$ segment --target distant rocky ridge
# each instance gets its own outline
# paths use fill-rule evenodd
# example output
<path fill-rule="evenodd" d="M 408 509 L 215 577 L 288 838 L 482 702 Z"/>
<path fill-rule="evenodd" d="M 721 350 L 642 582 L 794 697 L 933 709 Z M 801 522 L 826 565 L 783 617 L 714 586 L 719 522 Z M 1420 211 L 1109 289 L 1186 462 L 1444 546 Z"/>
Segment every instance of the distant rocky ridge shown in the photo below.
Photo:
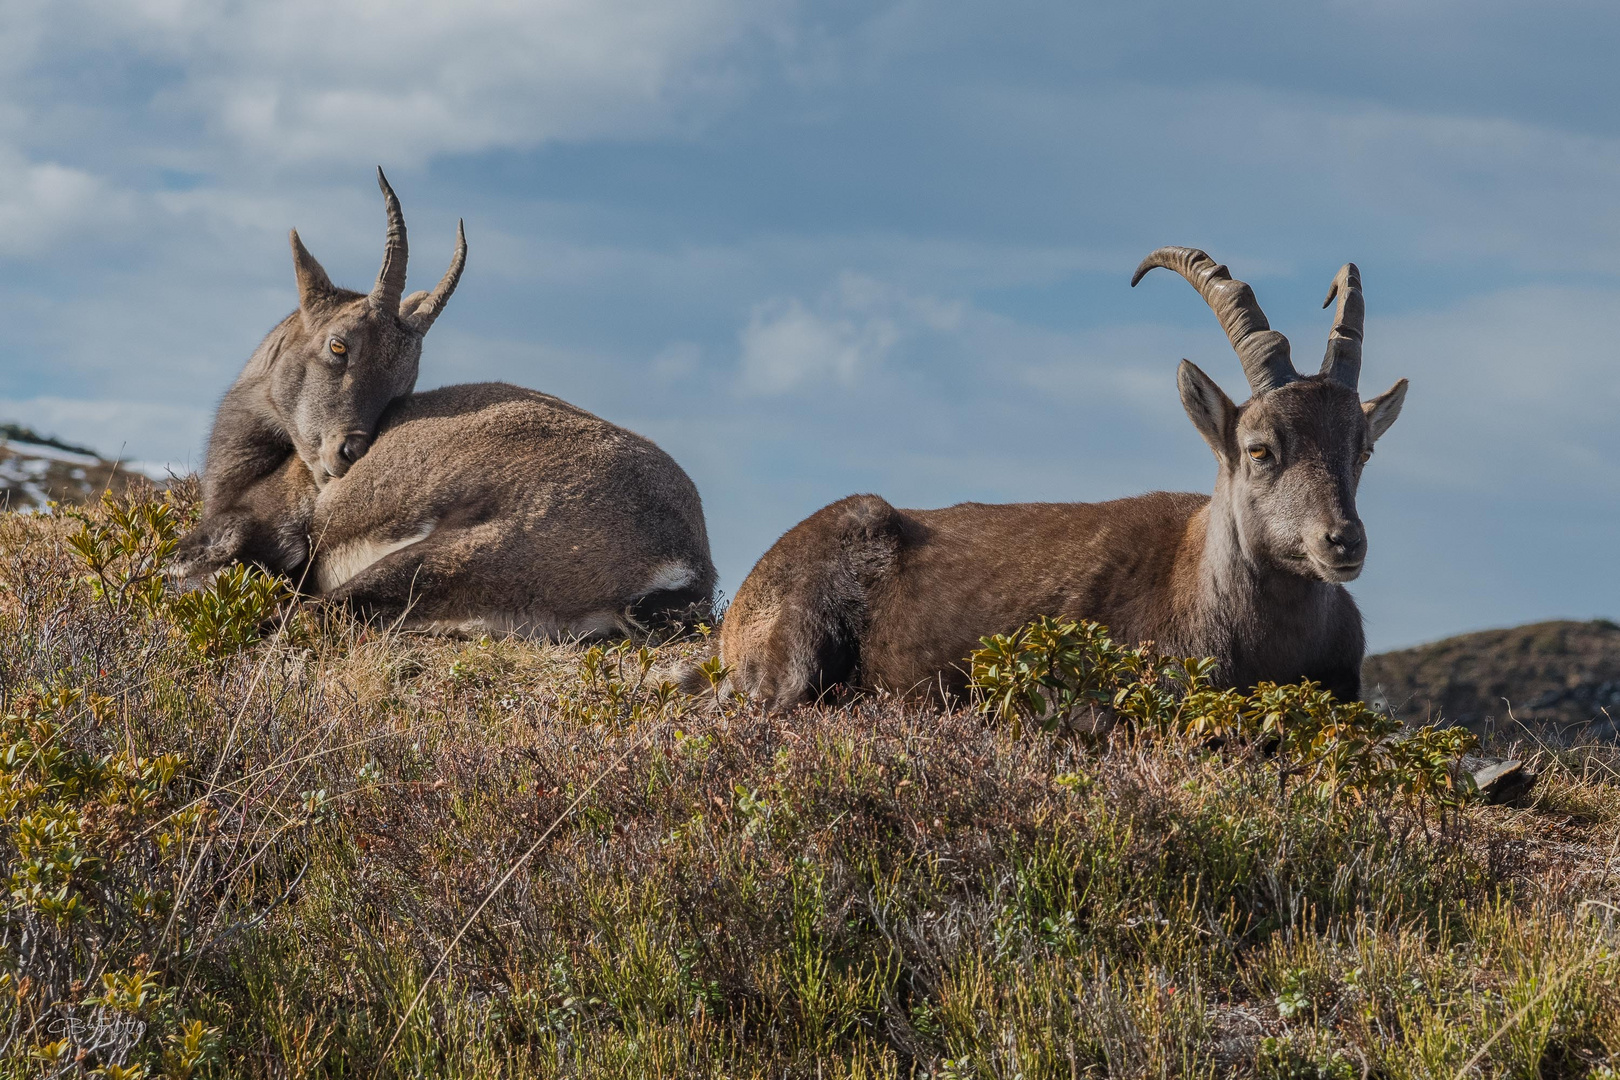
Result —
<path fill-rule="evenodd" d="M 1561 732 L 1584 739 L 1614 739 L 1620 732 L 1620 625 L 1607 620 L 1551 621 L 1461 635 L 1418 647 L 1369 657 L 1364 664 L 1364 693 L 1373 704 L 1386 704 L 1408 720 L 1442 719 L 1483 731 L 1493 728 L 1511 736 L 1515 720 L 1545 731 Z"/>
<path fill-rule="evenodd" d="M 121 494 L 132 477 L 141 476 L 161 484 L 166 478 L 162 471 L 135 464 L 104 459 L 94 450 L 37 433 L 14 423 L 0 423 L 0 510 L 32 512 L 44 509 L 48 502 L 75 504 L 97 499 L 105 489 Z"/>

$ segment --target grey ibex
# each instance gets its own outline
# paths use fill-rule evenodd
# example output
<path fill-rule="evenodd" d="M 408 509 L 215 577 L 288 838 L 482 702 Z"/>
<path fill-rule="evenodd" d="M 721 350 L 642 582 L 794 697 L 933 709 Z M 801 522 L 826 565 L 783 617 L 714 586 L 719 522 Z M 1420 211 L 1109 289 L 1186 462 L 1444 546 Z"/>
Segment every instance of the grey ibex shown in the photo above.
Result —
<path fill-rule="evenodd" d="M 499 383 L 456 385 L 413 395 L 423 337 L 458 283 L 467 250 L 460 228 L 453 265 L 433 292 L 402 297 L 408 247 L 400 205 L 379 172 L 388 210 L 388 242 L 376 288 L 368 296 L 336 288 L 295 234 L 291 235 L 301 304 L 263 342 L 221 404 L 209 445 L 203 478 L 204 518 L 182 542 L 175 576 L 195 581 L 234 561 L 254 562 L 363 611 L 411 627 L 565 637 L 621 632 L 710 601 L 715 580 L 700 499 L 687 474 L 653 443 L 548 395 Z"/>
<path fill-rule="evenodd" d="M 1360 614 L 1343 584 L 1359 575 L 1367 548 L 1355 505 L 1357 485 L 1374 443 L 1397 418 L 1407 389 L 1406 380 L 1364 404 L 1357 395 L 1365 314 L 1359 274 L 1353 263 L 1340 270 L 1328 295 L 1339 302 L 1320 373 L 1302 377 L 1291 364 L 1288 341 L 1267 322 L 1250 289 L 1198 249 L 1160 248 L 1140 264 L 1132 284 L 1154 267 L 1174 269 L 1194 285 L 1216 314 L 1241 360 L 1253 397 L 1239 407 L 1196 365 L 1183 359 L 1177 375 L 1182 404 L 1219 463 L 1214 495 L 1155 493 L 1100 504 L 962 504 L 940 510 L 898 510 L 875 495 L 855 495 L 822 509 L 789 531 L 763 556 L 740 587 L 722 625 L 720 650 L 734 689 L 779 709 L 805 702 L 838 685 L 951 696 L 966 688 L 965 658 L 983 635 L 1010 632 L 1041 615 L 1096 620 L 1123 641 L 1153 641 L 1162 654 L 1215 657 L 1221 683 L 1244 688 L 1264 680 L 1316 679 L 1342 698 L 1359 698 L 1364 642 Z"/>

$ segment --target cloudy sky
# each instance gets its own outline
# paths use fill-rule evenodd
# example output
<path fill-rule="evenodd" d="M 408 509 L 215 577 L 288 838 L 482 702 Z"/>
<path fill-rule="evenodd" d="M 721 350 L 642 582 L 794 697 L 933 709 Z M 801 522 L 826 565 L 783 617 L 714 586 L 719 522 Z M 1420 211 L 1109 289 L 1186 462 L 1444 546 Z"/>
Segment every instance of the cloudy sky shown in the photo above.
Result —
<path fill-rule="evenodd" d="M 1209 491 L 1214 462 L 1178 405 L 1174 365 L 1190 356 L 1242 398 L 1239 366 L 1208 309 L 1173 275 L 1127 287 L 1139 257 L 1162 243 L 1204 247 L 1250 283 L 1303 364 L 1321 349 L 1330 321 L 1320 299 L 1342 261 L 1361 265 L 1369 310 L 1364 395 L 1410 377 L 1408 405 L 1366 473 L 1360 503 L 1373 546 L 1357 592 L 1375 649 L 1538 618 L 1620 615 L 1620 461 L 1612 421 L 1620 404 L 1620 111 L 1613 72 L 1620 18 L 1612 4 L 1473 0 L 1123 4 L 885 0 L 461 0 L 457 4 L 332 0 L 6 0 L 0 63 L 0 416 L 131 458 L 196 465 L 216 401 L 264 332 L 296 304 L 285 230 L 294 225 L 339 283 L 367 289 L 379 262 L 383 215 L 372 169 L 386 167 L 411 223 L 413 289 L 439 277 L 461 216 L 472 248 L 462 288 L 427 340 L 420 386 L 499 378 L 551 391 L 661 442 L 699 483 L 727 591 L 780 533 L 823 503 L 860 490 L 912 507 L 977 500 L 1095 500 L 1158 488 Z"/>

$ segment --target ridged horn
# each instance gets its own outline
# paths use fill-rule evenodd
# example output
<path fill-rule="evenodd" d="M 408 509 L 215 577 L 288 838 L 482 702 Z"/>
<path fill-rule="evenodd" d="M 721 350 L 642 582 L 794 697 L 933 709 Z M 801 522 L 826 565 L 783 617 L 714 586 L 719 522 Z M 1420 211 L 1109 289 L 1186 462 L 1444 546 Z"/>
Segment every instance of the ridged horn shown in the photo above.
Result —
<path fill-rule="evenodd" d="M 1324 309 L 1337 297 L 1338 305 L 1320 374 L 1354 390 L 1358 389 L 1364 331 L 1365 308 L 1359 271 L 1354 263 L 1346 263 L 1337 273 L 1324 301 Z"/>
<path fill-rule="evenodd" d="M 405 317 L 405 323 L 418 333 L 425 334 L 431 326 L 456 288 L 465 265 L 467 249 L 463 223 L 458 220 L 456 247 L 449 267 L 435 288 L 417 304 L 413 311 Z"/>
<path fill-rule="evenodd" d="M 403 293 L 406 277 L 408 250 L 406 230 L 399 202 L 380 167 L 378 167 L 378 182 L 385 199 L 388 222 L 383 262 L 374 288 L 369 297 L 370 303 L 379 310 L 396 312 Z"/>
<path fill-rule="evenodd" d="M 1143 260 L 1130 281 L 1133 288 L 1150 269 L 1162 267 L 1175 271 L 1192 284 L 1214 312 L 1238 355 L 1252 392 L 1255 397 L 1300 378 L 1290 359 L 1290 347 L 1285 335 L 1272 330 L 1250 287 L 1246 283 L 1232 278 L 1226 266 L 1217 263 L 1202 250 L 1183 247 L 1161 247 Z"/>

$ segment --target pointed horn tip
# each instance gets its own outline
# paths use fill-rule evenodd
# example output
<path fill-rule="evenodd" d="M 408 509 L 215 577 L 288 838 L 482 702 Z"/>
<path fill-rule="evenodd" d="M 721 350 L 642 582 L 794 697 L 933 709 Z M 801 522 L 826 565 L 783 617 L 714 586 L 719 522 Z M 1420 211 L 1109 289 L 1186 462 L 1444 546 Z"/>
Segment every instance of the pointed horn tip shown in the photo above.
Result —
<path fill-rule="evenodd" d="M 1171 264 L 1166 261 L 1172 254 L 1188 249 L 1183 249 L 1172 246 L 1161 246 L 1148 254 L 1138 265 L 1131 279 L 1131 287 L 1135 287 L 1151 269 L 1163 267 L 1168 268 Z"/>
<path fill-rule="evenodd" d="M 377 177 L 380 190 L 388 197 L 393 197 L 394 193 L 387 179 L 380 164 L 377 168 Z"/>
<path fill-rule="evenodd" d="M 1201 261 L 1211 264 L 1206 268 L 1199 268 L 1198 272 L 1208 274 L 1213 280 L 1231 276 L 1225 264 L 1219 264 L 1202 249 L 1171 245 L 1156 248 L 1138 266 L 1131 283 L 1133 288 L 1149 270 L 1158 267 L 1182 271 L 1178 263 L 1183 261 L 1195 268 Z"/>
<path fill-rule="evenodd" d="M 1324 309 L 1330 305 L 1338 294 L 1342 285 L 1347 288 L 1352 287 L 1360 289 L 1361 285 L 1359 274 L 1359 270 L 1354 263 L 1346 263 L 1339 270 L 1331 283 L 1325 299 L 1322 305 Z"/>

